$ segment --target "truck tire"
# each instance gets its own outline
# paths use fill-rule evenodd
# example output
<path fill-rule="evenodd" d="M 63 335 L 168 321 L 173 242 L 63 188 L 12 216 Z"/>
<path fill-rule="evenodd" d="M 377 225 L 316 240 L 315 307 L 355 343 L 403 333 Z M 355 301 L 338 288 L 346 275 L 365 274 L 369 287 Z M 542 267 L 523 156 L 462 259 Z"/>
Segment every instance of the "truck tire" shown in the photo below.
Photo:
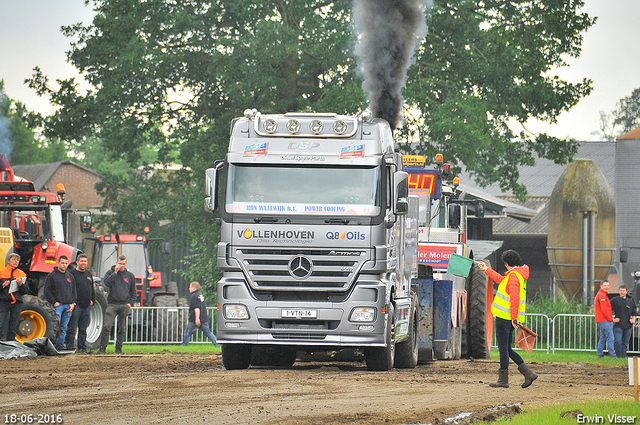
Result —
<path fill-rule="evenodd" d="M 396 368 L 415 368 L 418 363 L 418 321 L 417 300 L 417 296 L 414 292 L 412 295 L 412 306 L 408 331 L 409 333 L 409 338 L 396 346 L 395 365 Z"/>
<path fill-rule="evenodd" d="M 23 308 L 20 317 L 16 340 L 22 343 L 41 337 L 47 337 L 55 345 L 56 340 L 60 332 L 59 320 L 55 311 L 51 305 L 46 301 L 35 296 L 29 295 L 23 295 Z"/>
<path fill-rule="evenodd" d="M 246 369 L 250 366 L 252 346 L 245 344 L 221 344 L 222 348 L 222 357 L 223 365 L 226 370 L 233 370 Z"/>
<path fill-rule="evenodd" d="M 158 308 L 156 311 L 156 316 L 153 324 L 154 328 L 153 334 L 157 342 L 181 342 L 186 325 L 188 312 L 178 309 L 178 298 L 171 295 L 158 295 L 153 298 L 152 305 L 155 307 L 170 307 L 168 308 Z"/>
<path fill-rule="evenodd" d="M 104 321 L 107 304 L 107 296 L 102 287 L 96 284 L 94 284 L 95 299 L 94 304 L 91 309 L 89 323 L 86 330 L 87 334 L 86 341 L 87 350 L 99 350 L 101 333 L 104 325 Z"/>
<path fill-rule="evenodd" d="M 287 347 L 268 345 L 257 345 L 252 348 L 250 365 L 255 366 L 292 367 L 296 360 L 297 350 Z"/>
<path fill-rule="evenodd" d="M 387 310 L 386 337 L 386 347 L 368 347 L 365 351 L 365 357 L 368 371 L 388 371 L 393 368 L 395 357 L 395 310 L 393 304 L 389 303 Z"/>
<path fill-rule="evenodd" d="M 476 265 L 472 264 L 470 273 L 467 282 L 467 318 L 462 327 L 462 356 L 483 359 L 489 358 L 491 352 L 492 332 L 492 326 L 493 324 L 489 308 L 490 304 L 488 300 L 492 294 L 488 294 L 488 278 L 484 272 Z"/>

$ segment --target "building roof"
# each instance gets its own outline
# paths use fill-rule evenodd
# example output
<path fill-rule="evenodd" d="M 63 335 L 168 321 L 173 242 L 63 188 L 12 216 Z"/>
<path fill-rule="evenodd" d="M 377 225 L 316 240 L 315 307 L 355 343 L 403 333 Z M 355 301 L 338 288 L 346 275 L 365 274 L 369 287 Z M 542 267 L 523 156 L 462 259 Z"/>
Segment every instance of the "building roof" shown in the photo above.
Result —
<path fill-rule="evenodd" d="M 640 127 L 637 128 L 619 137 L 618 140 L 640 140 Z"/>
<path fill-rule="evenodd" d="M 71 165 L 82 169 L 87 172 L 98 176 L 98 174 L 87 168 L 70 161 L 58 161 L 60 162 L 49 163 L 45 163 L 30 165 L 18 165 L 12 166 L 15 175 L 22 177 L 33 182 L 36 191 L 42 191 L 44 187 L 50 180 L 57 170 L 63 165 Z M 48 189 L 53 191 L 56 187 Z"/>
<path fill-rule="evenodd" d="M 568 164 L 563 165 L 555 164 L 552 160 L 542 159 L 536 157 L 535 166 L 523 166 L 519 167 L 520 177 L 518 181 L 526 186 L 530 196 L 550 196 L 556 183 L 566 168 Z M 612 189 L 615 187 L 615 142 L 607 142 L 580 142 L 578 146 L 578 152 L 573 159 L 591 159 L 597 164 Z M 504 194 L 496 183 L 482 189 L 491 195 L 498 196 L 511 195 L 511 193 Z M 476 187 L 473 177 L 466 173 L 462 173 L 460 176 L 461 181 L 468 182 L 468 186 Z"/>
<path fill-rule="evenodd" d="M 493 219 L 493 234 L 498 237 L 517 236 L 546 236 L 548 232 L 548 207 L 549 199 L 556 184 L 562 174 L 566 170 L 567 165 L 558 165 L 549 160 L 536 158 L 535 166 L 523 166 L 519 168 L 520 174 L 519 182 L 527 187 L 528 195 L 525 204 L 519 203 L 511 193 L 502 193 L 498 185 L 494 184 L 482 190 L 504 202 L 519 206 L 523 209 L 536 212 L 535 216 L 528 220 L 519 219 L 516 214 L 508 214 L 507 217 Z M 580 142 L 574 159 L 589 159 L 594 161 L 613 190 L 615 186 L 615 142 L 604 141 L 602 142 Z M 459 177 L 466 182 L 470 192 L 477 189 L 472 177 L 464 173 Z M 634 137 L 640 138 L 640 131 Z M 633 135 L 635 131 L 626 134 Z"/>

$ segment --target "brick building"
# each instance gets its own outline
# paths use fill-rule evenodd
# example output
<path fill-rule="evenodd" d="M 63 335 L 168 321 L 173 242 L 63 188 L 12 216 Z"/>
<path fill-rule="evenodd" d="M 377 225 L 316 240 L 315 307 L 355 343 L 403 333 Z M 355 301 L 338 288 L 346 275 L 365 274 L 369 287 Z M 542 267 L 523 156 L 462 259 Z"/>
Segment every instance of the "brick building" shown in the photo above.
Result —
<path fill-rule="evenodd" d="M 102 180 L 101 176 L 89 169 L 69 161 L 59 161 L 61 162 L 27 165 L 13 165 L 15 175 L 22 177 L 33 182 L 36 191 L 47 192 L 56 192 L 57 184 L 64 184 L 66 193 L 63 199 L 72 201 L 71 209 L 89 211 L 93 214 L 101 214 L 100 210 L 105 200 L 96 192 L 95 185 Z M 87 234 L 81 233 L 80 228 L 81 213 L 67 215 L 66 222 L 67 241 L 70 245 L 77 246 Z"/>

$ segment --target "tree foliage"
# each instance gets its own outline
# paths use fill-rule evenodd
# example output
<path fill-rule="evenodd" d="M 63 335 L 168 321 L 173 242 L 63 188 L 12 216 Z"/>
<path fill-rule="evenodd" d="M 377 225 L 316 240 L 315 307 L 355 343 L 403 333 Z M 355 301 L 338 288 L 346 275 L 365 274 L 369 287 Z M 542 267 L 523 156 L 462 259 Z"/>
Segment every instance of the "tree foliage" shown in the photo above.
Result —
<path fill-rule="evenodd" d="M 436 0 L 427 18 L 429 32 L 417 55 L 415 64 L 410 71 L 405 93 L 406 102 L 419 111 L 411 115 L 405 132 L 414 131 L 419 141 L 417 150 L 431 155 L 443 151 L 446 160 L 469 171 L 480 185 L 498 182 L 503 190 L 510 190 L 521 199 L 527 189 L 517 182 L 519 165 L 534 165 L 533 154 L 565 164 L 577 152 L 575 141 L 562 140 L 543 134 L 530 134 L 524 124 L 531 118 L 554 123 L 561 112 L 568 110 L 591 91 L 591 80 L 585 79 L 579 83 L 569 83 L 549 74 L 552 67 L 566 66 L 566 57 L 577 57 L 581 51 L 582 34 L 596 21 L 578 10 L 584 5 L 582 1 L 531 0 L 500 1 Z"/>
<path fill-rule="evenodd" d="M 631 131 L 640 126 L 640 88 L 637 88 L 632 91 L 631 95 L 623 98 L 616 104 L 616 108 L 610 114 L 600 111 L 600 135 L 603 140 L 614 141 L 619 137 Z"/>
<path fill-rule="evenodd" d="M 367 107 L 355 52 L 356 36 L 351 26 L 352 2 L 345 0 L 269 0 L 257 3 L 228 0 L 151 0 L 140 2 L 125 0 L 86 0 L 97 12 L 92 24 L 67 26 L 63 32 L 75 39 L 68 57 L 91 86 L 82 94 L 75 80 L 58 80 L 54 86 L 38 68 L 29 84 L 60 109 L 46 120 L 46 134 L 66 141 L 75 152 L 101 169 L 106 205 L 117 213 L 111 227 L 121 231 L 139 231 L 142 226 L 158 227 L 160 222 L 178 223 L 196 250 L 190 260 L 192 277 L 210 284 L 217 229 L 202 208 L 204 171 L 225 155 L 230 121 L 248 107 L 267 113 L 294 111 L 356 113 Z M 552 122 L 591 90 L 588 79 L 574 85 L 547 74 L 552 67 L 563 65 L 565 56 L 578 56 L 583 32 L 595 21 L 579 11 L 582 1 L 532 0 L 496 1 L 436 0 L 427 17 L 428 35 L 420 45 L 404 91 L 408 124 L 397 132 L 400 137 L 416 143 L 417 151 L 430 155 L 443 150 L 448 160 L 475 173 L 480 183 L 499 181 L 502 187 L 521 195 L 526 191 L 517 182 L 519 164 L 533 165 L 532 153 L 564 163 L 575 153 L 576 143 L 510 130 L 509 122 L 536 118 Z M 171 163 L 183 166 L 178 172 L 167 171 Z"/>
<path fill-rule="evenodd" d="M 42 117 L 38 114 L 27 110 L 24 104 L 9 98 L 4 89 L 4 82 L 0 80 L 0 152 L 6 155 L 12 165 L 24 165 L 54 162 L 68 159 L 64 142 L 57 139 L 47 140 L 40 135 L 43 123 Z"/>

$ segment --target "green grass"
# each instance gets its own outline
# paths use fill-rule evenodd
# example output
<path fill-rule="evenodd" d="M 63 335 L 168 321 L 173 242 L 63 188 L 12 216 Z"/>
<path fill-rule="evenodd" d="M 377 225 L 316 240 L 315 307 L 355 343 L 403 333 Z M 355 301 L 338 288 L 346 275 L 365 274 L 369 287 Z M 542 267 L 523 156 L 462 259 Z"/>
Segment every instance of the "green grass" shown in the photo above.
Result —
<path fill-rule="evenodd" d="M 595 402 L 579 403 L 573 403 L 550 406 L 525 412 L 514 417 L 500 419 L 493 422 L 475 422 L 476 425 L 503 423 L 511 425 L 528 425 L 532 424 L 541 425 L 551 425 L 574 424 L 578 423 L 577 418 L 571 415 L 564 417 L 560 417 L 561 413 L 569 411 L 578 410 L 584 415 L 594 417 L 590 423 L 594 423 L 595 416 L 603 417 L 598 423 L 608 424 L 617 422 L 610 421 L 608 415 L 629 416 L 636 418 L 629 423 L 640 423 L 640 403 L 635 403 L 632 398 L 618 396 L 620 399 Z M 583 423 L 588 423 L 586 418 Z"/>
<path fill-rule="evenodd" d="M 221 351 L 221 347 L 216 347 L 210 343 L 204 343 L 198 344 L 192 343 L 187 346 L 183 346 L 179 344 L 154 345 L 152 344 L 124 344 L 123 351 L 126 354 L 161 354 L 184 353 L 198 353 L 205 354 L 218 353 Z M 111 343 L 106 350 L 107 353 L 115 353 L 115 346 Z"/>
<path fill-rule="evenodd" d="M 548 353 L 545 351 L 534 351 L 530 354 L 521 350 L 517 350 L 525 362 L 530 363 L 543 363 L 548 362 L 571 363 L 581 362 L 586 363 L 591 363 L 609 365 L 627 365 L 627 359 L 622 359 L 612 358 L 607 355 L 603 358 L 598 358 L 595 352 L 589 351 L 555 351 L 555 353 Z M 490 360 L 499 361 L 499 351 L 494 348 L 491 353 Z M 640 417 L 638 422 L 640 425 Z"/>

